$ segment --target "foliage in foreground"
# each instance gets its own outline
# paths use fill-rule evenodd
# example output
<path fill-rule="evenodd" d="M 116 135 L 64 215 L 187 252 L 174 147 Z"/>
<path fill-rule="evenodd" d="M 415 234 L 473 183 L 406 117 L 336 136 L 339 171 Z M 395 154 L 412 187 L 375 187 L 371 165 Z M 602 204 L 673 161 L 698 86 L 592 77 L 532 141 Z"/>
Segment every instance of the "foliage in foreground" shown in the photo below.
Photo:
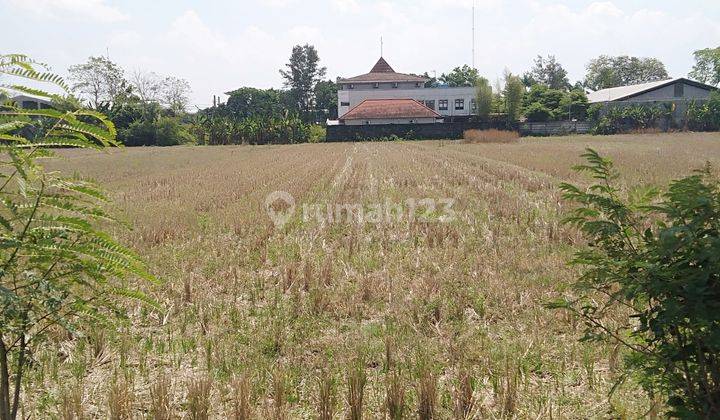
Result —
<path fill-rule="evenodd" d="M 615 341 L 628 349 L 627 366 L 640 374 L 641 382 L 648 392 L 665 396 L 672 415 L 683 418 L 717 418 L 720 414 L 720 183 L 708 167 L 691 176 L 672 182 L 666 193 L 660 194 L 655 190 L 635 191 L 626 199 L 614 184 L 617 175 L 610 160 L 589 149 L 584 155 L 589 164 L 576 167 L 578 171 L 590 173 L 597 182 L 586 190 L 569 184 L 561 185 L 565 198 L 579 204 L 567 221 L 581 229 L 589 241 L 588 248 L 576 253 L 573 263 L 583 268 L 584 272 L 575 285 L 577 296 L 551 305 L 571 310 L 585 321 L 585 340 Z"/>
<path fill-rule="evenodd" d="M 52 147 L 103 148 L 117 146 L 115 127 L 105 116 L 97 112 L 83 109 L 67 112 L 51 109 L 34 110 L 17 108 L 13 103 L 0 104 L 0 163 L 5 168 L 0 175 L 0 420 L 17 419 L 20 407 L 24 375 L 32 364 L 33 356 L 49 337 L 61 335 L 63 329 L 72 334 L 81 334 L 89 325 L 108 324 L 125 312 L 118 303 L 120 296 L 150 302 L 146 297 L 129 286 L 128 279 L 134 277 L 153 280 L 137 256 L 100 229 L 100 223 L 114 220 L 101 206 L 107 199 L 103 192 L 92 183 L 76 178 L 67 178 L 46 170 L 38 163 L 38 159 L 52 157 Z M 65 88 L 64 82 L 57 76 L 39 71 L 40 65 L 21 55 L 0 56 L 0 74 L 46 82 Z M 10 86 L 6 88 L 52 99 L 54 95 L 21 86 Z"/>

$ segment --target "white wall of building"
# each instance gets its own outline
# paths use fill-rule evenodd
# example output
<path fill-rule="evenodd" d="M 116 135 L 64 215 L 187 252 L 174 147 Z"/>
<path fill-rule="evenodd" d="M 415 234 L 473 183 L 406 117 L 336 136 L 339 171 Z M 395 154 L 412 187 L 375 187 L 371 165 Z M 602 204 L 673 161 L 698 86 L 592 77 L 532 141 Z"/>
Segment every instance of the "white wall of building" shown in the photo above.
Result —
<path fill-rule="evenodd" d="M 365 100 L 370 99 L 413 99 L 428 104 L 428 101 L 434 101 L 434 110 L 445 117 L 452 116 L 466 116 L 474 114 L 473 106 L 476 96 L 476 90 L 472 87 L 460 87 L 456 88 L 436 88 L 386 89 L 347 89 L 338 91 L 338 115 L 342 116 Z M 456 109 L 456 100 L 463 100 L 463 109 Z M 447 101 L 447 109 L 440 109 L 440 101 Z"/>

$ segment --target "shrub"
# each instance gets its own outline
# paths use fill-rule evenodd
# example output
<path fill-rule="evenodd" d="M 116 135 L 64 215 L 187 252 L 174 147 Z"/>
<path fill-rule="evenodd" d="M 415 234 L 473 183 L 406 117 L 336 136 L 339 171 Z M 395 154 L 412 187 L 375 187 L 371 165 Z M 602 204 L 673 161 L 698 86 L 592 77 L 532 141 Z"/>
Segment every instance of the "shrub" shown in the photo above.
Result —
<path fill-rule="evenodd" d="M 129 146 L 151 146 L 156 144 L 156 128 L 155 123 L 151 120 L 142 119 L 131 122 L 126 129 L 121 129 L 118 131 L 118 135 L 122 140 L 124 145 Z"/>
<path fill-rule="evenodd" d="M 701 105 L 693 103 L 688 107 L 687 119 L 688 129 L 700 131 L 715 131 L 720 130 L 720 93 L 716 92 L 712 92 L 709 100 L 705 103 Z"/>
<path fill-rule="evenodd" d="M 593 128 L 593 133 L 603 135 L 634 131 L 642 131 L 647 129 L 658 128 L 662 120 L 669 126 L 672 114 L 672 104 L 661 104 L 659 105 L 642 105 L 620 106 L 610 106 L 604 116 L 599 116 L 601 113 L 599 108 L 594 108 L 590 111 L 595 115 L 596 122 Z"/>
<path fill-rule="evenodd" d="M 187 128 L 183 125 L 175 118 L 166 117 L 162 117 L 156 122 L 155 137 L 155 144 L 159 146 L 168 146 L 192 143 L 196 142 L 194 138 L 188 131 Z"/>
<path fill-rule="evenodd" d="M 326 127 L 319 125 L 311 125 L 309 128 L 309 143 L 315 143 L 324 142 L 326 139 Z"/>
<path fill-rule="evenodd" d="M 643 387 L 652 394 L 664 395 L 673 416 L 688 418 L 718 418 L 720 414 L 720 183 L 708 167 L 691 176 L 672 182 L 666 192 L 660 194 L 654 189 L 637 190 L 626 197 L 614 184 L 617 175 L 610 160 L 589 149 L 584 156 L 589 163 L 574 169 L 590 173 L 598 182 L 586 189 L 567 184 L 561 186 L 565 198 L 579 205 L 566 220 L 581 230 L 589 241 L 588 248 L 577 252 L 572 263 L 584 269 L 575 286 L 575 296 L 553 303 L 551 307 L 569 309 L 585 321 L 585 340 L 605 340 L 619 343 L 629 350 L 625 365 L 633 372 L 638 372 Z"/>
<path fill-rule="evenodd" d="M 597 104 L 597 103 L 589 106 L 587 110 L 587 118 L 592 121 L 599 121 L 601 116 L 602 111 L 604 106 L 603 104 Z"/>

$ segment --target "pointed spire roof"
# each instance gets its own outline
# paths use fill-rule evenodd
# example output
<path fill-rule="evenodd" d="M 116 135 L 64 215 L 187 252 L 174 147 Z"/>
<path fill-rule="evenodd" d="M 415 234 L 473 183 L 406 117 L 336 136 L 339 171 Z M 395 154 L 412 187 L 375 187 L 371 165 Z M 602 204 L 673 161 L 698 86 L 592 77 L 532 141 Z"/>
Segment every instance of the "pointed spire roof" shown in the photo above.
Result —
<path fill-rule="evenodd" d="M 382 56 L 374 66 L 369 73 L 351 78 L 339 78 L 337 83 L 368 83 L 391 82 L 406 82 L 425 83 L 429 81 L 429 79 L 419 76 L 394 72 L 394 70 Z"/>
<path fill-rule="evenodd" d="M 382 56 L 378 61 L 371 70 L 370 73 L 395 73 L 395 72 L 392 68 Z"/>

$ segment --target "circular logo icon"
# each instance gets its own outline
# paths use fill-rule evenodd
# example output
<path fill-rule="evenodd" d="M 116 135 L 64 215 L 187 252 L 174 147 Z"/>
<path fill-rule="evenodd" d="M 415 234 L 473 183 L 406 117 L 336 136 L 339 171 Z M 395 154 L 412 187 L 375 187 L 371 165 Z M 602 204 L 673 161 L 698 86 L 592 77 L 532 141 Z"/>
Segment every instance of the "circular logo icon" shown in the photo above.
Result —
<path fill-rule="evenodd" d="M 282 191 L 275 191 L 268 195 L 265 200 L 265 208 L 269 218 L 270 218 L 276 227 L 282 227 L 287 223 L 294 214 L 296 206 L 294 197 L 289 193 Z"/>

